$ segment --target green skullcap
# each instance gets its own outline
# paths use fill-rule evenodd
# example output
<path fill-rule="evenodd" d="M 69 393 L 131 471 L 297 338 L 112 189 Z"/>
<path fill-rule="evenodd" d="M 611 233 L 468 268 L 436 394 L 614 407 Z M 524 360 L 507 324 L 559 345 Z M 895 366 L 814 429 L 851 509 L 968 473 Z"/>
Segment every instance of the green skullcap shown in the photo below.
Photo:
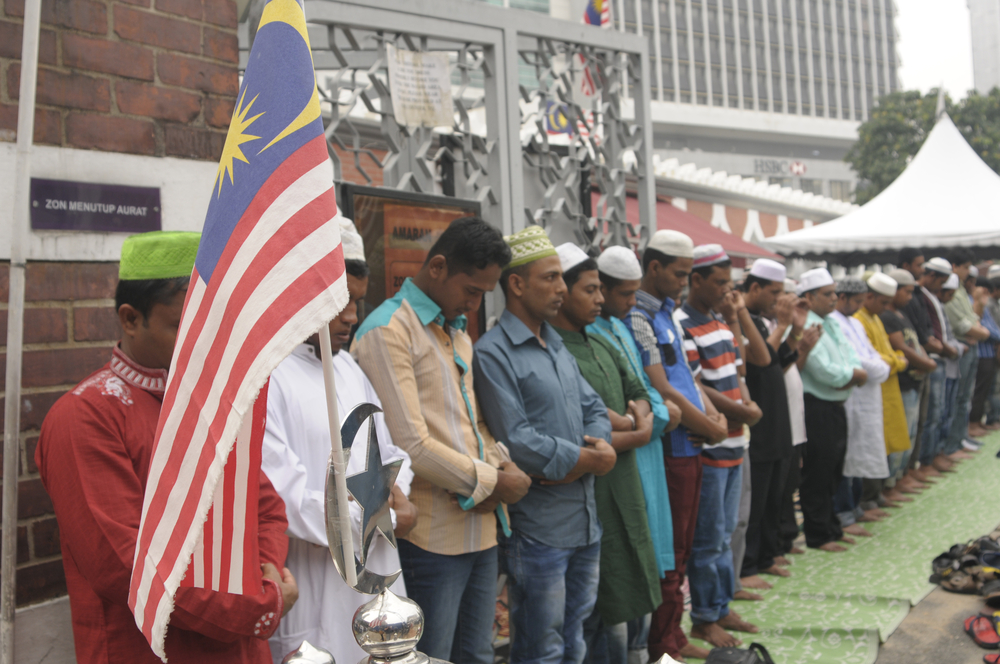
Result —
<path fill-rule="evenodd" d="M 512 258 L 507 268 L 513 268 L 547 257 L 557 255 L 557 251 L 545 232 L 540 226 L 532 225 L 519 232 L 504 238 L 512 253 Z"/>
<path fill-rule="evenodd" d="M 123 242 L 119 272 L 119 280 L 125 281 L 167 279 L 190 276 L 195 262 L 201 234 L 194 232 L 172 231 L 155 231 L 131 236 Z"/>

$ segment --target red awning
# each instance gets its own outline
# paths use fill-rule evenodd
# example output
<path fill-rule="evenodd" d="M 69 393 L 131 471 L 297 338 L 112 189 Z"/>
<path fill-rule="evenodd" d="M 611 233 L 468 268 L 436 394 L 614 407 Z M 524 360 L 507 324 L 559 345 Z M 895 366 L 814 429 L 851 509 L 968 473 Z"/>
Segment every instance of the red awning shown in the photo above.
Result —
<path fill-rule="evenodd" d="M 657 230 L 674 230 L 682 232 L 690 236 L 696 246 L 704 244 L 720 244 L 734 260 L 734 264 L 744 264 L 747 258 L 767 258 L 783 262 L 784 258 L 757 245 L 747 242 L 732 234 L 714 227 L 696 215 L 672 206 L 669 202 L 657 200 Z M 626 201 L 627 220 L 632 224 L 639 224 L 638 200 L 632 196 L 627 196 Z M 592 205 L 596 207 L 599 196 L 596 192 L 592 196 Z"/>

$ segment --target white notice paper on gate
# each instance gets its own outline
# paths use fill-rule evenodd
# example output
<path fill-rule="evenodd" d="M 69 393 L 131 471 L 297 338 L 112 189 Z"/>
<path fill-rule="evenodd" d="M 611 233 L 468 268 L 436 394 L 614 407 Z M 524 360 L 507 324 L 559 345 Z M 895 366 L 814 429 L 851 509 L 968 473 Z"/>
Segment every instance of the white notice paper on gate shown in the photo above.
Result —
<path fill-rule="evenodd" d="M 454 115 L 451 92 L 450 65 L 447 52 L 422 52 L 399 49 L 387 43 L 388 75 L 394 116 L 398 124 L 410 127 L 453 127 Z"/>

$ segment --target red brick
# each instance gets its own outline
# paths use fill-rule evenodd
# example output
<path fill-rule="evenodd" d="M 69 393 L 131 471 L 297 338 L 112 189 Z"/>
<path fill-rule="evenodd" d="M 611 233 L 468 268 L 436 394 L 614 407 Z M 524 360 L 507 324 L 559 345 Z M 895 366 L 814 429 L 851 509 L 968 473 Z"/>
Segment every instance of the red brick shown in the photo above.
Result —
<path fill-rule="evenodd" d="M 107 80 L 72 73 L 68 74 L 41 67 L 38 72 L 37 103 L 70 108 L 110 112 L 110 85 Z M 19 98 L 20 64 L 15 62 L 8 69 L 8 93 L 11 99 Z"/>
<path fill-rule="evenodd" d="M 21 432 L 39 429 L 45 417 L 52 406 L 65 392 L 62 391 L 31 394 L 22 394 L 20 421 L 20 428 Z M 0 426 L 2 426 L 5 414 L 3 409 L 4 399 L 0 399 Z M 107 353 L 107 359 L 110 359 L 110 349 Z M 29 467 L 34 462 L 30 461 Z M 31 455 L 33 460 L 33 451 Z"/>
<path fill-rule="evenodd" d="M 199 54 L 201 50 L 201 27 L 195 24 L 130 8 L 116 4 L 114 11 L 115 32 L 120 38 L 143 43 L 175 51 Z"/>
<path fill-rule="evenodd" d="M 18 569 L 16 573 L 16 606 L 20 606 L 67 594 L 64 568 L 61 559 L 47 562 L 25 566 Z"/>
<path fill-rule="evenodd" d="M 41 19 L 43 23 L 47 24 L 90 32 L 103 34 L 107 32 L 107 13 L 105 3 L 91 0 L 42 0 L 42 8 Z M 5 0 L 5 9 L 8 16 L 24 17 L 24 0 Z"/>
<path fill-rule="evenodd" d="M 123 42 L 110 41 L 106 39 L 95 39 L 67 32 L 62 39 L 63 62 L 66 66 L 85 70 L 150 81 L 154 80 L 153 53 L 147 48 Z"/>
<path fill-rule="evenodd" d="M 28 543 L 28 530 L 27 526 L 17 526 L 17 543 L 16 564 L 22 564 L 28 562 L 30 558 Z"/>
<path fill-rule="evenodd" d="M 55 518 L 36 521 L 31 525 L 33 544 L 34 542 L 34 555 L 37 559 L 60 554 L 60 542 L 57 521 Z"/>
<path fill-rule="evenodd" d="M 156 153 L 155 129 L 152 122 L 121 117 L 72 113 L 66 118 L 66 129 L 67 143 L 72 147 L 95 149 L 113 152 L 152 155 Z"/>
<path fill-rule="evenodd" d="M 157 57 L 157 70 L 161 81 L 168 85 L 174 85 L 216 94 L 235 96 L 239 90 L 237 66 L 225 66 L 174 54 L 160 53 Z"/>
<path fill-rule="evenodd" d="M 113 299 L 118 281 L 118 262 L 52 262 L 32 261 L 27 264 L 26 273 L 26 301 L 105 299 Z"/>
<path fill-rule="evenodd" d="M 57 308 L 29 308 L 24 310 L 24 330 L 23 335 L 25 344 L 59 342 L 67 340 L 67 319 L 65 310 Z M 1 310 L 0 315 L 0 346 L 5 346 L 7 339 L 7 310 Z"/>
<path fill-rule="evenodd" d="M 117 1 L 132 5 L 141 7 L 150 8 L 151 4 L 151 0 L 119 0 Z"/>
<path fill-rule="evenodd" d="M 82 307 L 74 309 L 74 341 L 114 341 L 120 338 L 121 330 L 117 313 L 113 307 Z"/>
<path fill-rule="evenodd" d="M 55 145 L 61 144 L 61 116 L 58 110 L 44 108 L 36 108 L 36 113 L 34 131 L 34 142 Z M 16 133 L 17 123 L 18 106 L 0 104 L 0 129 L 7 129 Z"/>
<path fill-rule="evenodd" d="M 236 29 L 237 25 L 237 14 L 236 5 L 233 0 L 204 0 L 204 21 L 225 27 Z"/>
<path fill-rule="evenodd" d="M 25 388 L 64 385 L 74 385 L 107 363 L 111 352 L 108 347 L 90 347 L 86 348 L 50 349 L 27 351 L 23 353 L 23 369 L 22 384 Z M 5 363 L 5 353 L 3 357 Z"/>
<path fill-rule="evenodd" d="M 0 20 L 0 57 L 20 60 L 22 53 L 22 24 Z M 39 44 L 39 61 L 43 64 L 57 65 L 57 48 L 55 32 L 50 30 L 41 30 Z"/>
<path fill-rule="evenodd" d="M 176 125 L 167 125 L 165 131 L 166 155 L 216 161 L 220 158 L 226 137 L 225 133 Z"/>
<path fill-rule="evenodd" d="M 185 16 L 192 19 L 201 20 L 203 15 L 203 0 L 156 0 L 155 8 L 158 11 L 176 15 Z"/>
<path fill-rule="evenodd" d="M 9 301 L 9 261 L 0 262 L 0 301 Z"/>
<path fill-rule="evenodd" d="M 128 81 L 118 81 L 115 87 L 117 104 L 120 111 L 127 114 L 144 116 L 184 123 L 190 122 L 201 113 L 201 95 L 185 92 L 174 89 L 158 87 L 153 85 Z"/>
<path fill-rule="evenodd" d="M 235 106 L 235 98 L 207 98 L 203 105 L 205 121 L 209 126 L 226 129 L 230 124 Z"/>
<path fill-rule="evenodd" d="M 18 481 L 18 519 L 25 519 L 54 513 L 52 503 L 39 478 Z"/>
<path fill-rule="evenodd" d="M 238 65 L 239 57 L 238 39 L 236 34 L 231 32 L 226 32 L 206 27 L 204 31 L 203 55 L 209 57 Z"/>
<path fill-rule="evenodd" d="M 33 436 L 25 439 L 25 454 L 27 465 L 27 472 L 31 474 L 38 473 L 38 468 L 35 462 L 35 452 L 37 448 L 38 436 Z"/>

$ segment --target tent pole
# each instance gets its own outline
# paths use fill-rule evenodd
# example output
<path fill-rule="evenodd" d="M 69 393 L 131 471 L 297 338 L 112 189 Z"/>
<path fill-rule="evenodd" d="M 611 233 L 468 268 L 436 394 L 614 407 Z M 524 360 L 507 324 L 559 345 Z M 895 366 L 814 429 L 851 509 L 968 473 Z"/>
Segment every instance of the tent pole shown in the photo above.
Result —
<path fill-rule="evenodd" d="M 17 131 L 14 206 L 10 242 L 9 291 L 5 391 L 5 419 L 3 453 L 2 518 L 2 548 L 0 552 L 0 664 L 14 664 L 14 639 L 16 552 L 17 535 L 20 416 L 26 252 L 24 247 L 28 227 L 31 148 L 33 139 L 39 41 L 41 0 L 26 0 L 23 27 L 20 90 Z"/>

